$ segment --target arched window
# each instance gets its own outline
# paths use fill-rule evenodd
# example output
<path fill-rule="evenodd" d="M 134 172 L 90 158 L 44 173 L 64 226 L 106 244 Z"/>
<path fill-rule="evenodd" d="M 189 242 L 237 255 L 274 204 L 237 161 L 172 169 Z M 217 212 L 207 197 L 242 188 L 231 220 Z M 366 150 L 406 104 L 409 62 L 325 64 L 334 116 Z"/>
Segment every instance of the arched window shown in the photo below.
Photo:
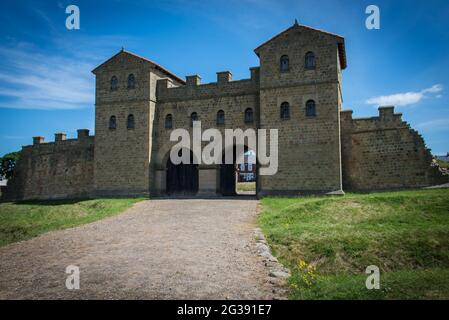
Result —
<path fill-rule="evenodd" d="M 135 127 L 135 121 L 134 116 L 133 114 L 129 114 L 127 120 L 127 129 L 134 129 Z"/>
<path fill-rule="evenodd" d="M 115 130 L 116 128 L 116 117 L 117 116 L 113 115 L 110 117 L 109 124 L 109 129 L 111 130 Z"/>
<path fill-rule="evenodd" d="M 316 115 L 316 105 L 314 100 L 308 100 L 306 103 L 306 116 L 311 117 L 317 116 Z"/>
<path fill-rule="evenodd" d="M 220 125 L 224 125 L 225 123 L 225 114 L 223 110 L 219 110 L 217 113 L 217 124 Z"/>
<path fill-rule="evenodd" d="M 316 64 L 315 61 L 315 54 L 312 52 L 307 52 L 305 56 L 305 68 L 308 69 L 315 69 Z"/>
<path fill-rule="evenodd" d="M 192 112 L 191 117 L 191 125 L 193 128 L 193 123 L 194 121 L 198 121 L 198 116 L 197 112 Z"/>
<path fill-rule="evenodd" d="M 254 120 L 253 110 L 251 108 L 247 108 L 245 111 L 245 115 L 244 120 L 245 123 L 252 123 Z"/>
<path fill-rule="evenodd" d="M 117 90 L 118 88 L 118 78 L 116 76 L 112 76 L 111 81 L 111 90 Z"/>
<path fill-rule="evenodd" d="M 280 107 L 280 118 L 283 120 L 290 119 L 290 107 L 288 102 L 283 102 Z"/>
<path fill-rule="evenodd" d="M 288 72 L 289 70 L 289 57 L 286 55 L 282 55 L 280 59 L 280 71 L 283 72 Z"/>
<path fill-rule="evenodd" d="M 167 114 L 165 118 L 165 128 L 168 129 L 172 129 L 173 125 L 173 118 L 171 114 Z"/>
<path fill-rule="evenodd" d="M 128 89 L 134 89 L 135 87 L 135 76 L 133 74 L 129 74 L 128 79 Z"/>

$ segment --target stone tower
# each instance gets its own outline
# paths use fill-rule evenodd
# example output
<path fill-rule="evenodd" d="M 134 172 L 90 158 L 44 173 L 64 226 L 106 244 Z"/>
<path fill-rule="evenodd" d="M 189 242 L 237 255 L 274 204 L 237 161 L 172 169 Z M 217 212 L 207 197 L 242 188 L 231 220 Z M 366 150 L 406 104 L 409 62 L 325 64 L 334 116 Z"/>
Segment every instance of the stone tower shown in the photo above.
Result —
<path fill-rule="evenodd" d="M 258 47 L 254 50 L 260 59 L 260 128 L 265 129 L 279 128 L 279 169 L 275 176 L 261 176 L 259 183 L 261 194 L 309 192 L 341 192 L 342 188 L 340 126 L 340 114 L 342 98 L 341 72 L 346 66 L 346 60 L 343 37 L 296 24 Z"/>
<path fill-rule="evenodd" d="M 151 160 L 153 143 L 153 125 L 155 113 L 156 97 L 156 83 L 158 79 L 169 77 L 175 84 L 183 84 L 185 82 L 154 62 L 123 50 L 92 71 L 96 76 L 96 109 L 95 120 L 94 187 L 97 195 L 148 195 L 152 182 Z"/>

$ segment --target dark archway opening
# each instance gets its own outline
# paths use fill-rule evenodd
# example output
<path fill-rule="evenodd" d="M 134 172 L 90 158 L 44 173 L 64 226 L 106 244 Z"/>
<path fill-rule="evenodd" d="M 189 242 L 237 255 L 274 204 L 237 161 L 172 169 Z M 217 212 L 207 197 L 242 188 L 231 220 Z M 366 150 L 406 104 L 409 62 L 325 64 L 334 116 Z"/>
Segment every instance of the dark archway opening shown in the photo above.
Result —
<path fill-rule="evenodd" d="M 236 194 L 236 187 L 235 168 L 235 164 L 221 164 L 220 167 L 220 191 L 223 196 L 235 196 Z"/>
<path fill-rule="evenodd" d="M 190 152 L 190 164 L 184 164 L 182 163 L 177 165 L 173 164 L 170 158 L 167 161 L 167 166 L 166 187 L 167 194 L 171 195 L 175 194 L 186 195 L 195 195 L 198 191 L 199 180 L 198 169 L 198 164 L 193 164 L 193 155 L 192 151 L 184 149 L 184 152 Z M 181 150 L 178 152 L 181 153 Z"/>

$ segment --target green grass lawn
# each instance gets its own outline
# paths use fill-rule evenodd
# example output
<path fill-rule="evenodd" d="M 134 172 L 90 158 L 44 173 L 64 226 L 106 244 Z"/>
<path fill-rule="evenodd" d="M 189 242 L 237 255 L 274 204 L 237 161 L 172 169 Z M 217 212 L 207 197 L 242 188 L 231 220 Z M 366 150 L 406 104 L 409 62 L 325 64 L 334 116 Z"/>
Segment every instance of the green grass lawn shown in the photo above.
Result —
<path fill-rule="evenodd" d="M 134 204 L 144 199 L 140 198 L 134 198 L 132 199 L 108 199 L 86 200 L 43 201 L 39 201 L 16 203 L 0 203 L 0 246 L 19 241 L 29 239 L 43 233 L 53 230 L 68 228 L 91 222 L 120 213 L 129 208 Z"/>
<path fill-rule="evenodd" d="M 256 190 L 256 182 L 239 182 L 236 184 L 237 188 L 237 192 L 246 192 L 251 191 L 255 192 Z"/>
<path fill-rule="evenodd" d="M 263 209 L 259 222 L 275 254 L 281 262 L 291 269 L 292 275 L 289 280 L 292 299 L 449 299 L 449 189 L 424 190 L 362 194 L 350 194 L 340 197 L 266 198 L 262 199 Z M 380 269 L 380 290 L 367 290 L 365 284 L 366 277 L 365 270 L 368 265 L 377 265 Z"/>

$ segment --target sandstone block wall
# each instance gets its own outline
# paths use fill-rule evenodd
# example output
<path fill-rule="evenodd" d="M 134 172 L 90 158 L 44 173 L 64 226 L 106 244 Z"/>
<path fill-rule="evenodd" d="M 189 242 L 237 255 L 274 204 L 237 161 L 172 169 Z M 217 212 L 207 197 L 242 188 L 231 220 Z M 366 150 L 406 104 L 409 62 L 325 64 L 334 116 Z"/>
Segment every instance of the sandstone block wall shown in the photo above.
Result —
<path fill-rule="evenodd" d="M 345 190 L 375 190 L 420 187 L 449 182 L 448 176 L 443 175 L 436 166 L 432 165 L 432 156 L 422 137 L 403 120 L 401 114 L 394 113 L 394 107 L 380 107 L 378 117 L 358 119 L 352 119 L 352 110 L 341 112 L 342 127 L 343 186 Z"/>
<path fill-rule="evenodd" d="M 140 101 L 142 102 L 114 103 L 110 103 L 103 105 L 97 105 L 96 112 L 96 134 L 95 157 L 95 191 L 97 195 L 107 196 L 122 195 L 138 195 L 136 194 L 148 195 L 150 179 L 149 175 L 150 153 L 150 127 L 151 116 L 150 111 L 152 106 L 150 102 Z M 127 118 L 129 114 L 133 114 L 135 125 L 133 129 L 127 129 Z M 109 129 L 109 119 L 113 114 L 117 120 L 117 125 L 116 129 Z"/>
<path fill-rule="evenodd" d="M 15 172 L 14 177 L 9 182 L 6 192 L 3 196 L 5 200 L 26 200 L 47 199 L 78 198 L 88 197 L 92 195 L 93 187 L 94 163 L 94 137 L 88 135 L 88 130 L 81 130 L 78 135 L 78 139 L 73 139 L 65 140 L 65 135 L 56 135 L 57 141 L 49 143 L 43 143 L 43 138 L 35 137 L 35 144 L 23 147 L 21 153 Z"/>
<path fill-rule="evenodd" d="M 335 99 L 338 86 L 329 84 L 316 86 L 300 86 L 286 89 L 282 88 L 265 91 L 261 91 L 261 128 L 279 130 L 278 144 L 279 164 L 278 172 L 272 176 L 260 176 L 260 187 L 263 194 L 295 194 L 317 192 L 328 192 L 341 190 L 340 150 L 338 106 Z M 315 117 L 305 117 L 305 102 L 312 97 L 316 103 L 317 112 Z M 284 100 L 290 103 L 290 120 L 280 120 L 279 111 L 280 105 Z"/>

